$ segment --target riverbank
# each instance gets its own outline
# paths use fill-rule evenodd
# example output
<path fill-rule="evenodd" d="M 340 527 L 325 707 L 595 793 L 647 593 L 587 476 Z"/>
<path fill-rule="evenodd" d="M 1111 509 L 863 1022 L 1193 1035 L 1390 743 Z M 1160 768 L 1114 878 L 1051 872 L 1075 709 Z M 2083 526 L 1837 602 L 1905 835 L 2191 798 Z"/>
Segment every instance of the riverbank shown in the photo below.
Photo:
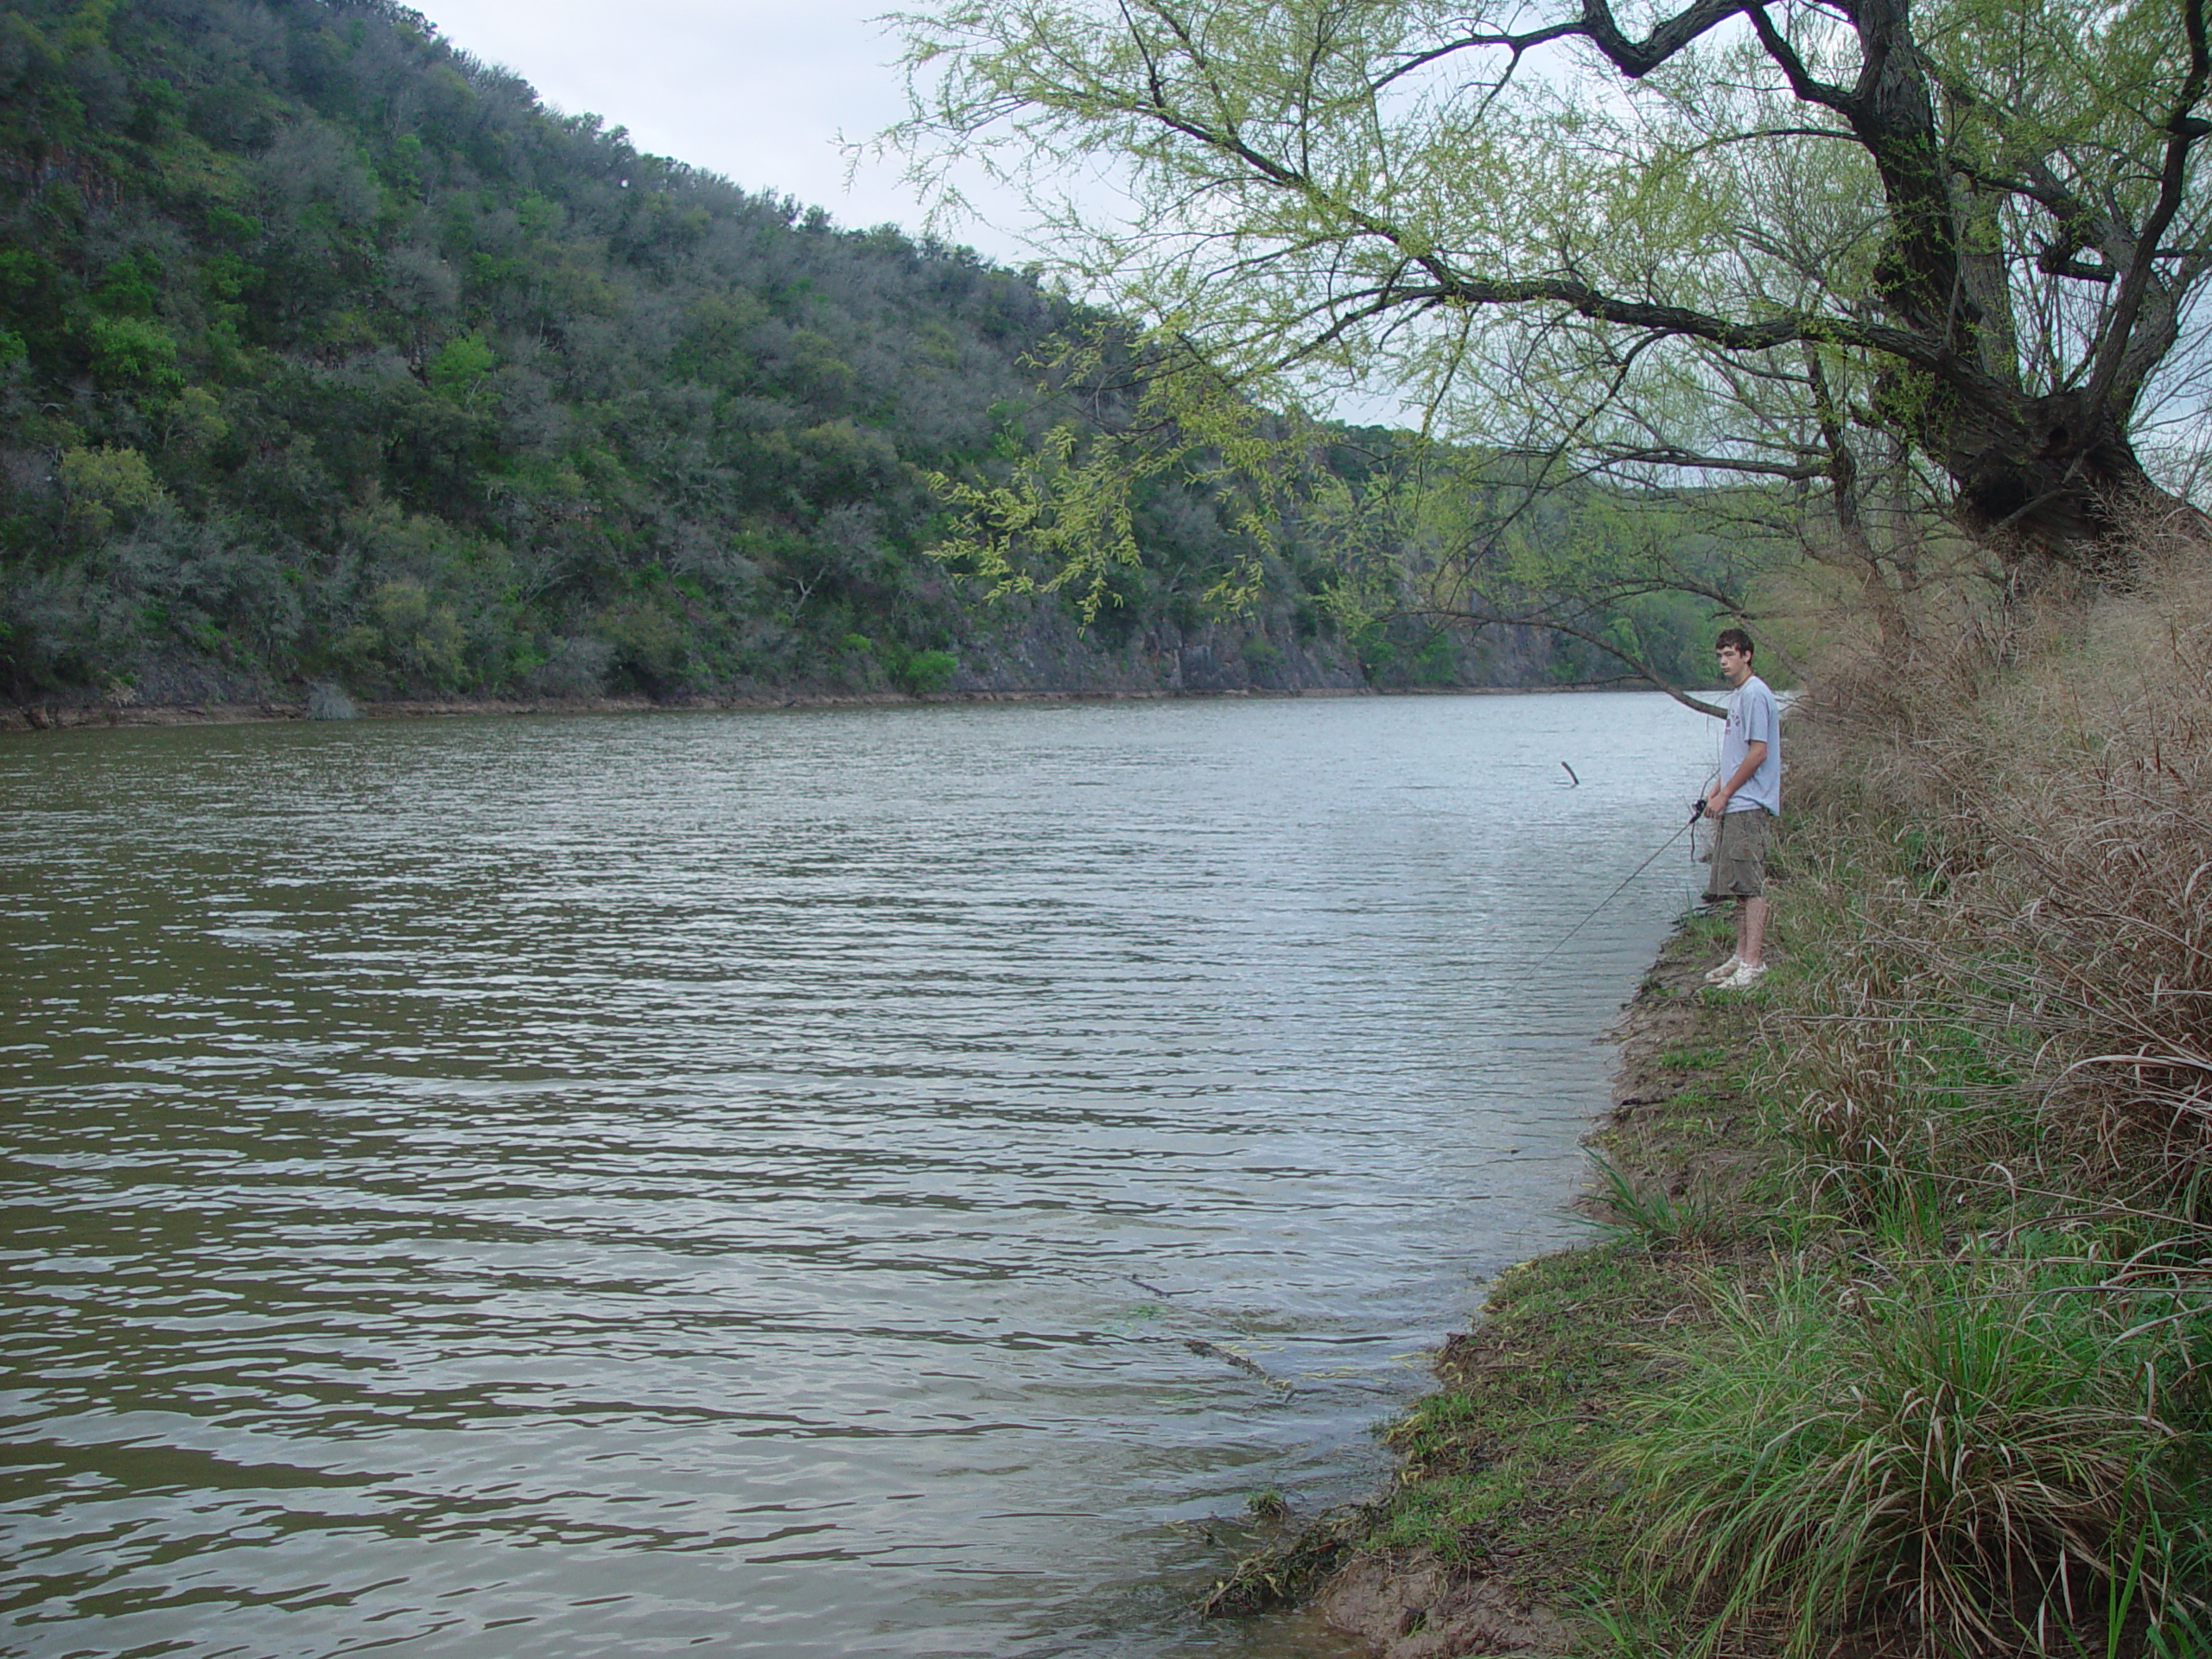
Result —
<path fill-rule="evenodd" d="M 1714 993 L 1698 976 L 1726 948 L 1721 916 L 1693 918 L 1670 941 L 1625 1013 L 1617 1103 L 1592 1141 L 1602 1162 L 1587 1204 L 1600 1237 L 1503 1274 L 1474 1329 L 1446 1346 L 1440 1383 L 1386 1433 L 1402 1462 L 1389 1491 L 1243 1567 L 1211 1599 L 1218 1612 L 1300 1598 L 1392 1659 L 1502 1652 L 1743 1656 L 2106 1655 L 2107 1659 L 2200 1659 L 2212 1652 L 2212 548 L 2190 535 L 2146 542 L 2124 593 L 2083 587 L 2001 600 L 1977 584 L 1925 592 L 1833 643 L 1788 727 L 1789 811 L 1779 842 L 1773 971 L 1751 993 Z"/>
<path fill-rule="evenodd" d="M 1071 692 L 992 691 L 918 696 L 888 691 L 652 698 L 641 696 L 570 697 L 340 701 L 317 705 L 313 698 L 294 702 L 222 702 L 150 704 L 99 702 L 29 704 L 0 710 L 0 730 L 46 730 L 105 727 L 168 727 L 298 721 L 643 713 L 662 710 L 724 710 L 764 712 L 793 709 L 904 706 L 924 702 L 1014 702 L 1158 699 L 1190 695 L 1251 696 L 1248 691 L 1198 694 L 1164 691 Z M 1336 696 L 1363 695 L 1353 690 L 1318 690 L 1258 695 Z"/>
<path fill-rule="evenodd" d="M 1726 916 L 1691 914 L 1669 938 L 1608 1036 L 1619 1043 L 1611 1110 L 1587 1141 L 1605 1173 L 1579 1205 L 1594 1224 L 1591 1243 L 1519 1264 L 1497 1279 L 1473 1326 L 1447 1340 L 1434 1366 L 1440 1386 L 1385 1431 L 1400 1463 L 1389 1489 L 1369 1504 L 1326 1515 L 1282 1545 L 1248 1560 L 1208 1599 L 1207 1611 L 1227 1615 L 1296 1601 L 1383 1659 L 1441 1659 L 1466 1653 L 1557 1655 L 1591 1648 L 1586 1587 L 1616 1570 L 1625 1539 L 1598 1464 L 1664 1363 L 1651 1350 L 1655 1337 L 1681 1338 L 1708 1319 L 1714 1283 L 1732 1267 L 1720 1221 L 1774 1154 L 1743 1077 L 1763 998 L 1710 991 L 1700 976 L 1726 953 Z"/>
<path fill-rule="evenodd" d="M 1598 1231 L 1591 1244 L 1518 1264 L 1494 1281 L 1478 1323 L 1446 1343 L 1436 1366 L 1443 1390 L 1418 1402 L 1386 1435 L 1402 1463 L 1359 1548 L 1315 1597 L 1315 1608 L 1329 1624 L 1367 1640 L 1385 1659 L 1436 1659 L 1467 1653 L 1564 1654 L 1605 1645 L 1585 1602 L 1590 1586 L 1616 1576 L 1629 1536 L 1601 1463 L 1667 1365 L 1663 1350 L 1710 1324 L 1717 1297 L 1757 1267 L 1731 1225 L 1756 1174 L 1776 1157 L 1744 1075 L 1756 1038 L 1758 1000 L 1707 989 L 1701 976 L 1728 953 L 1725 914 L 1690 916 L 1668 941 L 1615 1027 L 1620 1049 L 1611 1113 L 1588 1141 L 1600 1173 L 1579 1205 Z"/>

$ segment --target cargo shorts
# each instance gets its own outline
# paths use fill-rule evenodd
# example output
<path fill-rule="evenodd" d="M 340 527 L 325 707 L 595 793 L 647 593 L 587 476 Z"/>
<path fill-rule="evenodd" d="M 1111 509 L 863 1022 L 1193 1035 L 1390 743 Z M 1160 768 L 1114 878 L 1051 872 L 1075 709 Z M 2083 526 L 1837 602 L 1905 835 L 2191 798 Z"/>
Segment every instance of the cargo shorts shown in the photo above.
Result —
<path fill-rule="evenodd" d="M 1763 896 L 1765 860 L 1773 815 L 1763 806 L 1726 811 L 1715 823 L 1708 878 L 1704 895 L 1707 899 L 1742 899 Z"/>

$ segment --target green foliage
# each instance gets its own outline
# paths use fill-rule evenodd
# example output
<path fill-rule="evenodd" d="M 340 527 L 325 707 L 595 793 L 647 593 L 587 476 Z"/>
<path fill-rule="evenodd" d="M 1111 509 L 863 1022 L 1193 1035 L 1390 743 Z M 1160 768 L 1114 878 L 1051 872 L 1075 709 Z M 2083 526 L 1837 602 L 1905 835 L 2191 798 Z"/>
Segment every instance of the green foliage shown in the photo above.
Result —
<path fill-rule="evenodd" d="M 949 689 L 958 665 L 958 658 L 952 652 L 935 648 L 912 652 L 889 670 L 894 683 L 911 696 L 920 696 L 937 695 Z"/>
<path fill-rule="evenodd" d="M 73 448 L 64 451 L 55 470 L 73 522 L 93 537 L 103 537 L 119 522 L 127 524 L 165 502 L 165 492 L 144 456 L 135 448 L 102 446 L 96 449 Z"/>
<path fill-rule="evenodd" d="M 369 597 L 369 619 L 344 631 L 334 643 L 333 654 L 359 678 L 373 682 L 395 680 L 404 687 L 455 690 L 466 683 L 465 638 L 454 606 L 436 602 L 418 580 L 403 579 L 380 584 Z"/>
<path fill-rule="evenodd" d="M 160 392 L 181 385 L 176 340 L 156 323 L 127 315 L 117 317 L 92 317 L 87 327 L 92 369 L 104 384 L 123 390 Z"/>
<path fill-rule="evenodd" d="M 1654 1344 L 1656 1376 L 1607 1465 L 1636 1547 L 1620 1633 L 1667 1651 L 1893 1649 L 1933 1653 L 2201 1653 L 2206 1633 L 2208 1454 L 2212 1454 L 2212 1281 L 2207 1281 L 2204 998 L 2199 988 L 2209 694 L 2202 654 L 2212 628 L 2206 547 L 2177 536 L 2131 594 L 2079 607 L 2049 594 L 2032 615 L 1977 616 L 1962 594 L 1937 595 L 1836 648 L 1796 728 L 1789 879 L 1777 909 L 1783 963 L 1760 1022 L 1759 1123 L 1796 1154 L 1770 1172 L 1780 1207 L 1760 1221 L 1779 1259 L 1713 1258 L 1692 1290 L 1712 1310 L 1692 1334 Z M 1662 1059 L 1692 1056 L 1685 1033 Z"/>
<path fill-rule="evenodd" d="M 1279 1522 L 1288 1518 L 1291 1510 L 1288 1501 L 1278 1489 L 1268 1487 L 1254 1492 L 1248 1497 L 1245 1506 L 1247 1512 L 1257 1519 L 1271 1522 Z"/>
<path fill-rule="evenodd" d="M 889 135 L 950 197 L 969 168 L 985 167 L 1053 230 L 1053 266 L 1259 401 L 1317 410 L 1360 396 L 1418 410 L 1422 436 L 1477 458 L 1512 456 L 1554 483 L 1604 476 L 1632 490 L 1676 491 L 1698 476 L 1825 492 L 1822 553 L 1878 584 L 1910 588 L 1921 576 L 1866 527 L 1869 481 L 1925 499 L 1941 473 L 1963 518 L 2063 552 L 2084 538 L 2067 513 L 2114 524 L 2098 493 L 2150 487 L 2127 439 L 2163 420 L 2202 421 L 2208 397 L 2179 350 L 2209 267 L 2179 254 L 2202 246 L 2212 214 L 2204 18 L 2197 0 L 2035 0 L 2030 3 L 1618 7 L 1596 0 L 1446 8 L 1378 0 L 936 0 L 900 13 L 915 112 Z M 1442 551 L 1486 590 L 1501 550 L 1490 541 Z M 1567 588 L 1576 550 L 1536 541 L 1547 590 Z M 1102 166 L 1118 181 L 1112 204 L 1075 193 Z M 2064 460 L 2028 435 L 2063 419 Z M 1672 592 L 1714 598 L 1693 571 Z"/>
<path fill-rule="evenodd" d="M 1620 492 L 1405 432 L 1332 428 L 1262 410 L 1167 328 L 1139 340 L 1103 328 L 1054 360 L 1053 372 L 1088 409 L 1118 411 L 1107 421 L 1055 427 L 1003 477 L 982 485 L 933 474 L 931 482 L 956 514 L 937 554 L 1004 593 L 1070 593 L 1087 621 L 1106 626 L 1143 585 L 1133 574 L 1158 559 L 1157 511 L 1181 488 L 1236 505 L 1236 537 L 1192 572 L 1204 605 L 1240 607 L 1281 582 L 1281 567 L 1307 564 L 1313 615 L 1343 630 L 1369 679 L 1381 685 L 1431 687 L 1532 679 L 1567 684 L 1640 680 L 1677 688 L 1709 679 L 1713 616 L 1741 611 L 1754 584 L 1796 559 L 1796 543 L 1770 530 L 1725 540 L 1711 533 L 1715 493 Z M 1738 491 L 1727 502 L 1774 510 L 1774 499 Z"/>
<path fill-rule="evenodd" d="M 495 365 L 496 355 L 480 335 L 472 334 L 453 339 L 439 348 L 425 363 L 425 378 L 433 389 L 445 396 L 466 403 Z"/>
<path fill-rule="evenodd" d="M 656 694 L 740 677 L 882 680 L 886 664 L 933 688 L 950 671 L 930 652 L 976 626 L 970 597 L 923 557 L 917 526 L 938 510 L 919 474 L 985 452 L 992 420 L 1024 419 L 1035 376 L 1020 359 L 1070 316 L 1066 308 L 963 251 L 880 233 L 841 237 L 787 200 L 753 196 L 541 109 L 524 86 L 454 51 L 414 15 L 374 3 L 194 0 L 181 10 L 31 0 L 0 24 L 0 130 L 16 154 L 58 157 L 0 180 L 0 436 L 17 452 L 61 454 L 53 481 L 18 481 L 0 518 L 11 690 L 43 695 L 129 671 L 157 696 L 175 667 L 250 684 L 317 667 L 391 690 L 652 689 Z M 812 643 L 854 613 L 900 656 L 839 664 Z"/>
<path fill-rule="evenodd" d="M 626 601 L 607 608 L 596 620 L 594 632 L 612 647 L 612 664 L 618 676 L 627 679 L 630 688 L 655 696 L 680 683 L 689 664 L 691 643 L 678 612 L 657 598 Z"/>
<path fill-rule="evenodd" d="M 1711 1195 L 1695 1192 L 1671 1193 L 1664 1181 L 1652 1177 L 1640 1179 L 1606 1157 L 1592 1154 L 1600 1185 L 1592 1205 L 1612 1229 L 1655 1249 L 1672 1249 L 1710 1243 L 1725 1235 L 1728 1224 L 1726 1206 L 1715 1202 Z"/>
<path fill-rule="evenodd" d="M 1096 620 L 1103 604 L 1120 602 L 1111 586 L 1112 568 L 1141 563 L 1128 492 L 1132 479 L 1109 452 L 1076 462 L 1079 435 L 1073 426 L 1058 425 L 1049 432 L 1035 454 L 1021 458 L 1011 480 L 977 486 L 938 472 L 930 481 L 960 516 L 960 528 L 938 545 L 938 556 L 963 566 L 991 584 L 993 593 L 1054 591 L 1073 584 L 1078 590 L 1078 608 L 1085 621 Z M 1014 563 L 1023 551 L 1039 556 L 1048 569 L 1043 579 Z"/>

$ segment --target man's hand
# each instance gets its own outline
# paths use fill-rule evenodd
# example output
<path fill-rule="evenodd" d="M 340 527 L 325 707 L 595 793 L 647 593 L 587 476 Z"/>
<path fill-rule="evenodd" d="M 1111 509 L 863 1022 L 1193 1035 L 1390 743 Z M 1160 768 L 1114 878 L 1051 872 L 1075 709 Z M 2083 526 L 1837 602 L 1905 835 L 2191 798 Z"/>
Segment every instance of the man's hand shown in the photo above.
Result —
<path fill-rule="evenodd" d="M 1744 758 L 1731 778 L 1722 781 L 1718 788 L 1711 792 L 1707 799 L 1707 816 L 1716 820 L 1724 814 L 1733 793 L 1751 779 L 1766 756 L 1769 746 L 1763 739 L 1748 743 Z"/>

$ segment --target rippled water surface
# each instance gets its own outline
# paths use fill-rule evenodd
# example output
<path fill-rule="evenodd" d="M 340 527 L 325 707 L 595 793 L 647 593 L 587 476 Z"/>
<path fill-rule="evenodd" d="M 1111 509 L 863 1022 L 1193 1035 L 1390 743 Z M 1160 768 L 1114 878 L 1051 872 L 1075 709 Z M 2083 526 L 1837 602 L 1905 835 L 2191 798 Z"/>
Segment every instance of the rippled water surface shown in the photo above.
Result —
<path fill-rule="evenodd" d="M 1611 1060 L 1591 1039 L 1629 991 L 1690 880 L 1686 854 L 1665 856 L 1548 964 L 1536 959 L 1673 829 L 1712 752 L 1709 726 L 1659 696 L 1620 695 L 697 714 L 31 734 L 0 741 L 3 1242 L 0 1646 L 34 1655 L 601 1654 L 1324 1655 L 1340 1650 L 1297 1619 L 1200 1624 L 1186 1600 L 1251 1535 L 1244 1499 L 1272 1485 L 1305 1510 L 1359 1493 L 1382 1467 L 1369 1427 L 1423 1383 L 1422 1356 L 1477 1299 L 1476 1277 L 1573 1232 L 1564 1211 Z"/>

